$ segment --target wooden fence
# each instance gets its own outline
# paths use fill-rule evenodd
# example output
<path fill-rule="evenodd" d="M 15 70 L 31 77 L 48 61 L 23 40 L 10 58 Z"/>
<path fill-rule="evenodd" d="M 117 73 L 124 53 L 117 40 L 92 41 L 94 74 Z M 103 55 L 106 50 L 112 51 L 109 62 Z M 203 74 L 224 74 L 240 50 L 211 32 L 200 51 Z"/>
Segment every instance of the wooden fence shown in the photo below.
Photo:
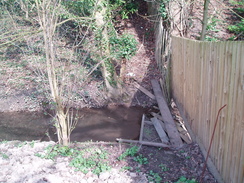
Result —
<path fill-rule="evenodd" d="M 172 88 L 172 94 L 180 110 L 187 120 L 193 132 L 200 141 L 207 152 L 210 142 L 211 136 L 213 132 L 215 122 L 218 111 L 223 105 L 228 104 L 221 112 L 216 129 L 210 154 L 210 157 L 225 183 L 244 183 L 244 175 L 244 42 L 202 42 L 176 37 L 172 37 L 172 66 L 171 70 Z"/>

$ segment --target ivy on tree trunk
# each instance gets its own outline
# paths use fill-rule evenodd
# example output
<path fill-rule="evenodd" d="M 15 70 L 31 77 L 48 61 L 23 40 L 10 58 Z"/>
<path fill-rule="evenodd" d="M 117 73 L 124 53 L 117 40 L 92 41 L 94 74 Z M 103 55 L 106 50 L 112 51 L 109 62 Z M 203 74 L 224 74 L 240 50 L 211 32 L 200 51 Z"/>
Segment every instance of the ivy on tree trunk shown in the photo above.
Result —
<path fill-rule="evenodd" d="M 121 93 L 117 75 L 116 74 L 114 66 L 112 62 L 110 50 L 109 35 L 108 29 L 110 25 L 108 21 L 111 21 L 111 17 L 110 13 L 108 9 L 109 8 L 104 1 L 105 0 L 98 0 L 97 6 L 98 6 L 97 10 L 95 13 L 95 20 L 97 28 L 96 34 L 98 42 L 100 42 L 98 44 L 100 48 L 100 55 L 103 60 L 104 58 L 104 60 L 102 64 L 102 71 L 105 82 L 106 87 L 108 91 L 108 95 L 115 98 L 119 97 Z"/>

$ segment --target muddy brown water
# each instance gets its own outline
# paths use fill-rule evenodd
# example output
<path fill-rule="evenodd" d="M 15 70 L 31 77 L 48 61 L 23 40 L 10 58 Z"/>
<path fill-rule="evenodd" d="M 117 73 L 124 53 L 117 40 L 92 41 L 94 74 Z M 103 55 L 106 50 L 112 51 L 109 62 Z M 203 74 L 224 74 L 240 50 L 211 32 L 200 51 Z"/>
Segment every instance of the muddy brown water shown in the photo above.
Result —
<path fill-rule="evenodd" d="M 111 106 L 109 107 L 96 109 L 90 108 L 86 108 L 79 110 L 78 115 L 82 116 L 79 120 L 75 128 L 72 133 L 71 137 L 71 141 L 75 141 L 82 142 L 91 140 L 94 141 L 114 141 L 118 138 L 135 139 L 139 137 L 141 118 L 146 109 L 139 107 L 130 107 L 128 108 L 124 106 Z M 25 141 L 38 140 L 43 139 L 48 140 L 47 136 L 45 135 L 50 126 L 52 122 L 52 118 L 48 115 L 38 112 L 5 112 L 0 114 L 0 140 L 16 140 Z M 51 136 L 55 136 L 52 133 Z"/>

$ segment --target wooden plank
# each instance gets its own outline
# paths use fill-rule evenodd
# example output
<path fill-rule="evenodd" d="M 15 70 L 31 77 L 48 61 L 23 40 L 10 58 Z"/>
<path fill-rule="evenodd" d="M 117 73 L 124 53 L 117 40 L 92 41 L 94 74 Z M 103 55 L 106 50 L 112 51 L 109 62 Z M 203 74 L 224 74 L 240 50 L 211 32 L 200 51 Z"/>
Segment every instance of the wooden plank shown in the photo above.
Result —
<path fill-rule="evenodd" d="M 181 137 L 187 144 L 191 144 L 192 142 L 191 138 L 189 134 L 186 129 L 184 129 L 180 124 L 178 125 L 177 123 L 177 128 L 179 132 Z"/>
<path fill-rule="evenodd" d="M 181 117 L 176 115 L 176 120 L 175 118 L 176 122 L 176 125 L 181 137 L 187 144 L 191 144 L 192 142 L 192 140 L 190 134 L 189 134 L 184 122 L 182 118 Z"/>
<path fill-rule="evenodd" d="M 135 81 L 134 86 L 145 94 L 149 97 L 154 100 L 156 99 L 154 95 L 149 91 L 145 88 L 140 85 L 136 82 Z"/>
<path fill-rule="evenodd" d="M 167 144 L 169 143 L 169 139 L 167 135 L 161 125 L 159 120 L 155 117 L 150 120 L 152 121 L 155 128 L 162 142 L 162 143 Z"/>
<path fill-rule="evenodd" d="M 165 124 L 164 124 L 162 116 L 156 113 L 152 112 L 150 114 L 155 117 L 159 120 L 160 124 L 164 130 L 165 131 L 166 131 Z"/>
<path fill-rule="evenodd" d="M 155 80 L 151 80 L 152 85 L 154 93 L 155 96 L 161 113 L 163 120 L 164 121 L 166 130 L 169 137 L 170 143 L 175 147 L 179 147 L 183 145 L 183 143 L 176 127 L 176 125 L 171 114 L 166 102 L 165 101 L 162 94 L 159 83 Z"/>
<path fill-rule="evenodd" d="M 159 147 L 163 147 L 175 149 L 175 148 L 169 145 L 168 145 L 161 143 L 152 142 L 144 141 L 131 140 L 118 138 L 115 140 L 119 142 L 132 143 L 137 143 L 143 145 L 152 146 Z"/>
<path fill-rule="evenodd" d="M 139 141 L 142 141 L 143 137 L 144 125 L 145 115 L 143 114 L 141 123 L 141 127 L 140 132 Z"/>
<path fill-rule="evenodd" d="M 155 117 L 156 117 L 160 120 L 163 121 L 163 120 L 162 116 L 156 113 L 152 112 L 150 114 Z"/>
<path fill-rule="evenodd" d="M 238 103 L 236 104 L 235 105 L 235 113 L 236 111 L 235 118 L 236 116 L 235 121 L 239 121 L 238 122 L 236 125 L 237 128 L 239 133 L 236 134 L 236 136 L 239 140 L 239 143 L 236 144 L 238 149 L 239 150 L 235 151 L 239 153 L 235 156 L 237 157 L 239 162 L 239 166 L 236 166 L 238 174 L 236 178 L 237 179 L 232 181 L 240 182 L 244 182 L 244 111 L 244 85 L 244 61 L 243 63 L 244 44 L 242 40 L 242 44 L 240 41 L 238 46 L 239 50 L 239 54 L 238 52 L 239 57 L 237 61 L 238 63 L 239 61 L 239 71 L 237 70 L 239 77 L 236 78 L 240 78 L 239 80 L 238 87 L 239 85 L 238 90 L 236 98 L 239 100 L 235 101 Z"/>
<path fill-rule="evenodd" d="M 154 124 L 150 121 L 145 121 L 143 122 L 149 125 L 153 125 Z"/>
<path fill-rule="evenodd" d="M 240 82 L 241 74 L 239 71 L 241 60 L 240 62 L 239 56 L 242 56 L 241 55 L 237 53 L 240 51 L 240 45 L 235 44 L 237 43 L 232 42 L 232 68 L 232 75 L 231 80 L 233 83 L 233 88 L 231 92 L 230 93 L 232 98 L 233 108 L 229 108 L 232 112 L 231 116 L 231 120 L 235 123 L 230 127 L 230 131 L 232 131 L 230 139 L 231 144 L 229 154 L 230 152 L 231 156 L 228 161 L 229 163 L 229 177 L 232 177 L 233 182 L 238 182 L 238 176 L 237 178 L 238 173 L 238 169 L 240 161 L 240 157 L 242 157 L 239 155 L 240 149 L 240 142 L 238 142 L 241 137 L 242 139 L 242 134 L 243 134 L 240 130 L 241 123 L 241 119 L 237 120 L 238 115 L 237 115 L 236 111 L 239 111 L 243 105 L 244 100 L 241 102 L 241 97 L 237 97 L 239 92 L 238 90 L 241 89 L 241 84 Z M 244 162 L 242 162 L 242 167 L 244 164 Z M 238 103 L 242 105 L 238 106 Z"/>

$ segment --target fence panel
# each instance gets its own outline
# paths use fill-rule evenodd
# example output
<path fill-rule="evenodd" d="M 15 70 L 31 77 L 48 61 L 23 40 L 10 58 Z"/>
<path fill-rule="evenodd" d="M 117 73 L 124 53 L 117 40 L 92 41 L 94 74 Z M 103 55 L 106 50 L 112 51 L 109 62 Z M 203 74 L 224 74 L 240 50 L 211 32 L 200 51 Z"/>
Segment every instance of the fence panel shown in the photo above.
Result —
<path fill-rule="evenodd" d="M 214 127 L 215 120 L 219 109 L 225 104 L 228 106 L 221 112 L 210 152 L 210 157 L 226 183 L 244 183 L 244 167 L 244 42 L 202 42 L 176 37 L 172 37 L 172 68 L 171 72 L 172 86 L 172 95 L 190 125 L 193 132 L 200 140 L 207 152 L 209 146 L 211 137 Z"/>

